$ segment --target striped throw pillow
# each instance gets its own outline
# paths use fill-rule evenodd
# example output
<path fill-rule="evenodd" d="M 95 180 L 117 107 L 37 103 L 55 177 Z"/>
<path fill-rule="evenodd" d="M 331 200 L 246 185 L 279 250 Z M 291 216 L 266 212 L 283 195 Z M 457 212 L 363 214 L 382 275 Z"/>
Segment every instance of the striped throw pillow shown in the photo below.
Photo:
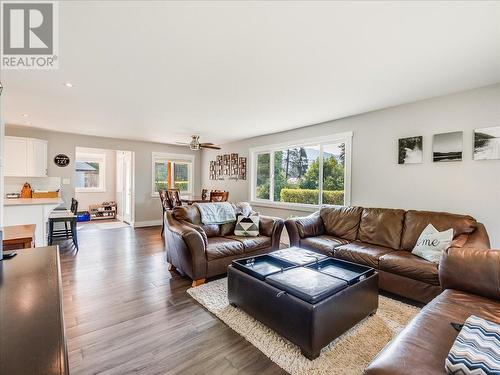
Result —
<path fill-rule="evenodd" d="M 254 237 L 259 236 L 259 214 L 252 214 L 248 216 L 243 215 L 239 214 L 237 218 L 237 222 L 235 227 L 234 234 L 238 236 Z"/>
<path fill-rule="evenodd" d="M 457 337 L 445 361 L 445 366 L 446 370 L 449 374 L 472 375 L 483 375 L 500 374 L 500 324 L 495 323 L 473 315 L 466 320 L 464 325 Z"/>

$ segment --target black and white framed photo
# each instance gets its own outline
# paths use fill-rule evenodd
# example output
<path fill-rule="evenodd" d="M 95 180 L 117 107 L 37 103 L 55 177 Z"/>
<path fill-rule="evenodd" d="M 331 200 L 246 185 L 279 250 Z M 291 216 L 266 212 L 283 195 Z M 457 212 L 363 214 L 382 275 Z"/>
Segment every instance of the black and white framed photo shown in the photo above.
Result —
<path fill-rule="evenodd" d="M 398 164 L 419 164 L 423 162 L 423 136 L 416 136 L 414 137 L 402 138 L 398 140 Z"/>
<path fill-rule="evenodd" d="M 247 158 L 245 157 L 239 157 L 239 179 L 246 180 L 247 168 Z"/>
<path fill-rule="evenodd" d="M 476 129 L 474 131 L 474 143 L 473 160 L 493 160 L 500 159 L 500 125 L 499 127 L 495 127 Z"/>
<path fill-rule="evenodd" d="M 236 153 L 231 153 L 231 169 L 230 174 L 233 178 L 237 178 L 238 174 L 238 154 Z"/>
<path fill-rule="evenodd" d="M 463 131 L 459 131 L 455 132 L 436 134 L 433 137 L 433 162 L 443 162 L 462 161 L 463 147 Z"/>

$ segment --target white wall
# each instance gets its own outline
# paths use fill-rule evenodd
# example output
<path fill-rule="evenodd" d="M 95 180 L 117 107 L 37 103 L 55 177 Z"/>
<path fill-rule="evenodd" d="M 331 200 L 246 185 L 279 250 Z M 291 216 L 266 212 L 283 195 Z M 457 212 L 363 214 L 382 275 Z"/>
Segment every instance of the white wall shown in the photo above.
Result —
<path fill-rule="evenodd" d="M 99 204 L 103 202 L 116 201 L 116 151 L 112 150 L 80 147 L 76 147 L 76 153 L 82 153 L 99 154 L 105 156 L 105 192 L 75 192 L 75 199 L 77 199 L 79 203 L 79 211 L 88 210 L 89 205 L 94 204 Z"/>
<path fill-rule="evenodd" d="M 202 187 L 229 189 L 231 201 L 249 200 L 249 181 L 209 181 L 209 161 L 214 159 L 216 155 L 237 152 L 247 157 L 249 148 L 353 130 L 352 181 L 352 205 L 445 211 L 472 215 L 487 226 L 493 247 L 500 248 L 500 160 L 488 161 L 472 161 L 473 129 L 500 125 L 500 84 L 497 84 L 456 94 L 421 101 L 358 115 L 290 131 L 259 137 L 224 145 L 220 151 L 204 150 L 202 157 Z M 462 162 L 432 163 L 432 134 L 451 131 L 464 131 L 464 150 Z M 418 135 L 424 136 L 424 163 L 416 165 L 397 165 L 397 142 L 399 138 Z M 291 215 L 304 215 L 304 212 L 262 207 L 255 207 L 263 213 L 275 215 L 285 218 Z"/>

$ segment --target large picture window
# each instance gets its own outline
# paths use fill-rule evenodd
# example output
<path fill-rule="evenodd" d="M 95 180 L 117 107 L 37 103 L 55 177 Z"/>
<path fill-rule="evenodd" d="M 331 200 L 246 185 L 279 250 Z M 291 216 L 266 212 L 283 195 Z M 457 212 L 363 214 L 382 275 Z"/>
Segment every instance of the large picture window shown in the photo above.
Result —
<path fill-rule="evenodd" d="M 105 178 L 106 158 L 105 154 L 76 153 L 75 170 L 75 191 L 80 192 L 105 192 Z"/>
<path fill-rule="evenodd" d="M 192 194 L 192 171 L 194 158 L 189 155 L 178 155 L 157 153 L 153 153 L 152 162 L 152 175 L 153 179 L 152 184 L 152 191 L 153 195 L 158 195 L 159 190 L 175 189 L 179 189 L 181 194 Z"/>
<path fill-rule="evenodd" d="M 348 205 L 350 201 L 350 158 L 352 133 L 343 133 L 336 136 L 307 140 L 300 144 L 276 145 L 251 149 L 252 159 L 252 201 L 280 206 L 311 207 L 326 204 Z"/>

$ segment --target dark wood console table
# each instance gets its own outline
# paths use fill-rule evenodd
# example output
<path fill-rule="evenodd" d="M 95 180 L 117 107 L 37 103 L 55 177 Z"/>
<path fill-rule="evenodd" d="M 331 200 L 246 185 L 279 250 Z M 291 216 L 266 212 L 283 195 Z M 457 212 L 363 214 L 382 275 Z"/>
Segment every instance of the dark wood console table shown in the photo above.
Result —
<path fill-rule="evenodd" d="M 51 375 L 69 374 L 63 314 L 61 276 L 58 250 L 56 246 L 21 250 L 16 257 L 0 262 L 0 374 L 28 374 Z"/>

